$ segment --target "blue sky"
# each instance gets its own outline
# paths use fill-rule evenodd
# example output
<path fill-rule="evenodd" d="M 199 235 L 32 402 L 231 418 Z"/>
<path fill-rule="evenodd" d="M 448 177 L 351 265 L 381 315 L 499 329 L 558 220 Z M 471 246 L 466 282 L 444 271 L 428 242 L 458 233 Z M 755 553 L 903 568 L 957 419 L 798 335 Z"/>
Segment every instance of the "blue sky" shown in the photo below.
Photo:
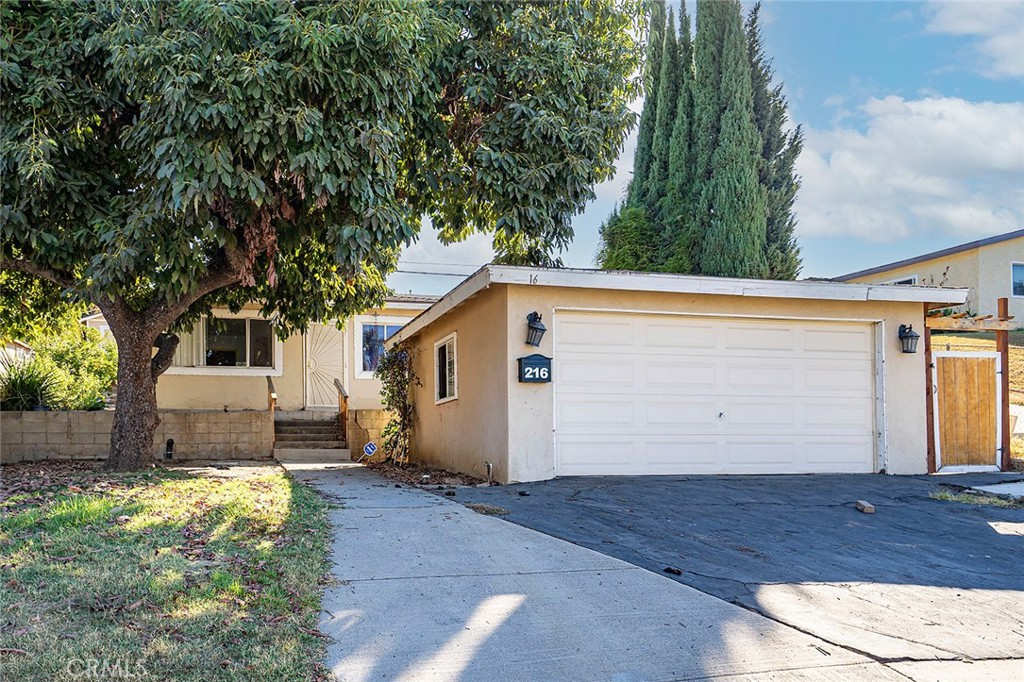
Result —
<path fill-rule="evenodd" d="M 770 1 L 763 3 L 762 20 L 766 49 L 774 61 L 777 80 L 784 82 L 792 122 L 805 128 L 805 150 L 797 164 L 804 183 L 797 200 L 798 236 L 804 259 L 803 277 L 829 277 L 1024 227 L 1024 2 L 872 2 L 856 0 Z M 599 226 L 622 195 L 631 168 L 636 130 L 624 145 L 615 179 L 596 187 L 597 197 L 573 222 L 577 237 L 563 258 L 568 266 L 592 268 Z M 400 270 L 468 273 L 491 258 L 489 240 L 480 236 L 452 247 L 441 246 L 426 228 L 419 242 L 406 250 Z M 401 292 L 443 293 L 460 279 L 396 273 L 390 283 Z"/>

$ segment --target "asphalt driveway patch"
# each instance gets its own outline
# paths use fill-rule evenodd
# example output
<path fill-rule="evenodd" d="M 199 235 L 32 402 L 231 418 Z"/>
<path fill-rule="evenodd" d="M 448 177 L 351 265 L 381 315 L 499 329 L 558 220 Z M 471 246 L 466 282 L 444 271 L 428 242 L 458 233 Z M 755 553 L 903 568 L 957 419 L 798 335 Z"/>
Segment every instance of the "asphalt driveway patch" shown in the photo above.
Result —
<path fill-rule="evenodd" d="M 902 477 L 875 475 L 813 475 L 809 476 L 571 477 L 536 483 L 458 490 L 458 501 L 496 505 L 510 511 L 503 518 L 632 563 L 881 660 L 971 657 L 978 659 L 1024 655 L 1024 537 L 1000 532 L 999 528 L 1024 523 L 1024 511 L 933 500 L 929 495 L 944 485 L 970 487 L 1009 478 L 989 475 Z M 856 500 L 867 500 L 877 508 L 873 516 L 856 511 Z"/>

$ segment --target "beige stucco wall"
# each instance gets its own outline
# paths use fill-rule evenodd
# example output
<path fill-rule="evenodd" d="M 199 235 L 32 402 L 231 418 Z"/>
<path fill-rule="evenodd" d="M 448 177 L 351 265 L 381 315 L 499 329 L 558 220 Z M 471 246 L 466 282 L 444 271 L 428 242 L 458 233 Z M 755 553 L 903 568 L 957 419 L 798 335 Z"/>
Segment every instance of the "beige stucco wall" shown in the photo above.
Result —
<path fill-rule="evenodd" d="M 413 341 L 419 353 L 416 371 L 430 378 L 434 342 L 453 329 L 475 330 L 459 337 L 459 400 L 435 407 L 432 377 L 415 394 L 419 420 L 414 435 L 414 457 L 479 476 L 484 458 L 495 463 L 495 477 L 502 482 L 549 479 L 555 475 L 553 384 L 519 384 L 517 378 L 516 358 L 536 352 L 553 357 L 553 372 L 557 375 L 559 363 L 552 350 L 560 307 L 593 310 L 859 320 L 877 321 L 883 348 L 885 458 L 889 474 L 925 473 L 927 469 L 926 449 L 925 372 L 923 351 L 913 355 L 902 354 L 897 336 L 898 324 L 910 323 L 920 330 L 925 307 L 919 303 L 806 300 L 521 286 L 495 286 L 423 330 Z M 538 350 L 525 345 L 526 315 L 533 311 L 540 312 L 549 330 Z M 503 306 L 505 318 L 496 320 Z"/>
<path fill-rule="evenodd" d="M 919 284 L 970 288 L 968 300 L 963 309 L 977 315 L 993 315 L 997 313 L 997 300 L 1001 297 L 1008 297 L 1010 312 L 1024 326 L 1024 297 L 1013 297 L 1011 286 L 1011 263 L 1024 261 L 1024 237 L 985 246 L 949 256 L 889 270 L 850 280 L 851 282 L 872 283 L 888 282 L 917 275 Z"/>
<path fill-rule="evenodd" d="M 415 372 L 421 384 L 412 391 L 417 413 L 413 435 L 413 460 L 485 478 L 487 474 L 485 462 L 493 464 L 493 477 L 502 482 L 510 479 L 508 462 L 509 442 L 508 400 L 509 372 L 506 360 L 507 316 L 505 287 L 491 287 L 423 330 L 411 341 Z M 456 331 L 457 400 L 435 405 L 434 343 Z"/>
<path fill-rule="evenodd" d="M 265 376 L 192 373 L 178 373 L 172 368 L 157 381 L 157 404 L 162 409 L 193 409 L 266 410 L 268 405 L 267 380 Z M 419 309 L 388 308 L 370 310 L 348 321 L 339 333 L 343 335 L 344 357 L 346 368 L 343 382 L 349 394 L 350 410 L 380 409 L 380 383 L 376 379 L 358 377 L 358 371 L 361 355 L 357 321 L 391 320 L 395 319 L 408 320 L 420 313 Z M 283 342 L 283 364 L 278 375 L 271 376 L 278 398 L 277 409 L 285 411 L 302 410 L 305 405 L 305 337 L 296 333 Z M 231 316 L 223 311 L 217 311 L 217 315 Z M 231 372 L 230 368 L 218 371 Z"/>
<path fill-rule="evenodd" d="M 1009 314 L 1015 317 L 1015 321 L 1019 326 L 1024 327 L 1024 297 L 1013 296 L 1011 266 L 1013 262 L 1024 263 L 1024 238 L 1021 238 L 979 248 L 977 256 L 978 264 L 978 289 L 979 295 L 978 313 L 982 315 L 997 314 L 997 298 L 1008 297 Z"/>

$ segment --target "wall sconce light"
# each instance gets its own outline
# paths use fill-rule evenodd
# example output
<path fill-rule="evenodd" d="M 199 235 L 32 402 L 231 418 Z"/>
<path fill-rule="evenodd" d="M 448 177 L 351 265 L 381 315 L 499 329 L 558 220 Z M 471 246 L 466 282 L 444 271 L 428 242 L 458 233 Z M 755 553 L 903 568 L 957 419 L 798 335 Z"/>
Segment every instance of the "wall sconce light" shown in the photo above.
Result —
<path fill-rule="evenodd" d="M 912 325 L 908 325 L 900 324 L 898 334 L 902 347 L 902 352 L 912 354 L 917 352 L 917 347 L 920 335 L 913 330 Z"/>
<path fill-rule="evenodd" d="M 543 337 L 546 332 L 546 327 L 541 323 L 542 316 L 534 310 L 527 317 L 528 327 L 527 332 L 526 343 L 531 346 L 539 346 Z"/>

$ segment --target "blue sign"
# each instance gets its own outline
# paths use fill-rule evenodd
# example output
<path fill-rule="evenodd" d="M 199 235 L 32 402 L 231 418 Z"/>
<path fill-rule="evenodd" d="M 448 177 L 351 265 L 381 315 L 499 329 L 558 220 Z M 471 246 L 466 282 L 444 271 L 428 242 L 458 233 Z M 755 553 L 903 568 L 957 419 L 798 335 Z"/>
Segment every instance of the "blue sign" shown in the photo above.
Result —
<path fill-rule="evenodd" d="M 375 452 L 376 452 L 378 448 L 373 442 L 369 442 L 364 446 L 363 451 L 364 455 L 369 456 L 373 456 Z"/>
<path fill-rule="evenodd" d="M 548 383 L 552 380 L 551 358 L 538 354 L 534 354 L 529 356 L 518 358 L 518 380 L 522 383 Z"/>

